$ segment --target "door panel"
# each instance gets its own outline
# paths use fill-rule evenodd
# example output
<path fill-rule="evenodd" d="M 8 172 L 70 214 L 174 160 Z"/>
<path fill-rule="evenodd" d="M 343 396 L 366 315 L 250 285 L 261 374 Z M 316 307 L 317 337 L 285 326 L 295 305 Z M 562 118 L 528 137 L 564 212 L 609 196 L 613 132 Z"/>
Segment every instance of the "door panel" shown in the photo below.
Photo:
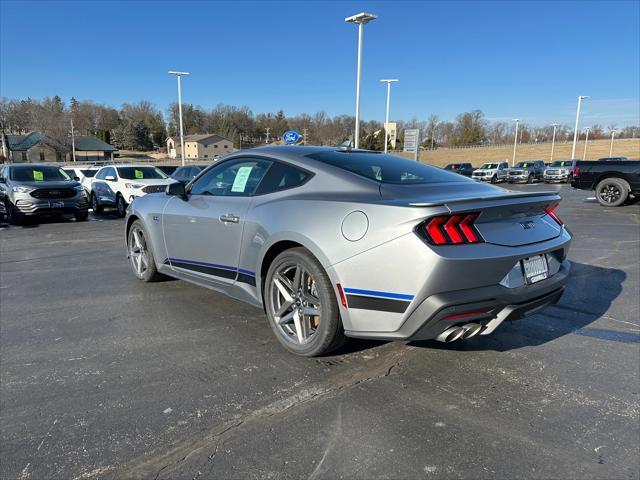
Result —
<path fill-rule="evenodd" d="M 195 195 L 187 201 L 174 197 L 167 205 L 163 215 L 163 227 L 169 263 L 172 269 L 178 269 L 183 272 L 198 277 L 204 281 L 219 285 L 230 285 L 236 281 L 244 219 L 252 197 L 230 197 Z"/>

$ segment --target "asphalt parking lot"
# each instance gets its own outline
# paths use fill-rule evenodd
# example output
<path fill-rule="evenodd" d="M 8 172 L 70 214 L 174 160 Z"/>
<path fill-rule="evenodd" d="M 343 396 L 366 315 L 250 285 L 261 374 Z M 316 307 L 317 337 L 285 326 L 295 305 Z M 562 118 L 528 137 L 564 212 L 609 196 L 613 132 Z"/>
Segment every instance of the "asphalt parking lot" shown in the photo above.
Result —
<path fill-rule="evenodd" d="M 191 478 L 638 478 L 640 474 L 640 269 L 640 205 L 606 209 L 568 186 L 522 185 L 513 189 L 559 189 L 565 199 L 558 213 L 573 233 L 571 283 L 559 304 L 524 320 L 501 326 L 493 335 L 447 345 L 436 342 L 400 343 L 353 341 L 336 355 L 309 360 L 290 355 L 279 346 L 260 310 L 179 280 L 144 285 L 131 275 L 123 244 L 123 221 L 107 214 L 85 223 L 62 221 L 24 227 L 0 227 L 0 459 L 1 479 Z"/>

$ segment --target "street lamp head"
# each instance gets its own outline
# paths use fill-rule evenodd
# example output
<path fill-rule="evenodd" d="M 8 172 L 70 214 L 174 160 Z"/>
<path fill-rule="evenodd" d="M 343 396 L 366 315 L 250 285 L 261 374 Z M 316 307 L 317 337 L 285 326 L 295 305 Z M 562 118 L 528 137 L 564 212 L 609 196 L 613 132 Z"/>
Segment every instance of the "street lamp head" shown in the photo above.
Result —
<path fill-rule="evenodd" d="M 556 123 L 552 123 L 554 124 L 551 124 L 551 126 L 556 127 L 560 126 L 560 125 Z"/>
<path fill-rule="evenodd" d="M 172 71 L 170 71 L 167 73 L 179 76 L 183 76 L 190 75 L 190 73 L 188 72 Z"/>
<path fill-rule="evenodd" d="M 397 79 L 381 79 L 380 82 L 385 83 L 392 83 L 399 82 L 399 80 Z"/>
<path fill-rule="evenodd" d="M 345 22 L 352 23 L 361 24 L 365 24 L 371 21 L 376 19 L 377 17 L 376 15 L 364 12 L 362 12 L 346 18 L 345 17 Z"/>
<path fill-rule="evenodd" d="M 516 118 L 515 118 L 511 120 L 517 123 L 521 122 L 520 121 L 520 119 Z"/>
<path fill-rule="evenodd" d="M 591 97 L 589 96 L 579 96 L 579 99 L 588 99 Z"/>

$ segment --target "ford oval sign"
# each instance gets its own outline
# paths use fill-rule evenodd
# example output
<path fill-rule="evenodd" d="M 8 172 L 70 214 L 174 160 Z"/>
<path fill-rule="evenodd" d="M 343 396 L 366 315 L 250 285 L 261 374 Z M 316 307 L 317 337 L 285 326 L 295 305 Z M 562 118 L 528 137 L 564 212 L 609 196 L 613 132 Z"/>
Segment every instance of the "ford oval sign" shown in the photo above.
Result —
<path fill-rule="evenodd" d="M 282 138 L 285 142 L 286 143 L 292 145 L 297 143 L 302 137 L 302 135 L 298 132 L 293 130 L 289 130 L 284 133 Z"/>

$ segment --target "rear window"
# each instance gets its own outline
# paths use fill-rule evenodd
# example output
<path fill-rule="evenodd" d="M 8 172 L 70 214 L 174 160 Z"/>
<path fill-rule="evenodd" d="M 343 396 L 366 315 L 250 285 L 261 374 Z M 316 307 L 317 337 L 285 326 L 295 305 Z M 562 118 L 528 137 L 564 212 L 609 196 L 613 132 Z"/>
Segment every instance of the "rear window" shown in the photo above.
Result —
<path fill-rule="evenodd" d="M 452 173 L 442 169 L 403 158 L 386 154 L 358 152 L 325 151 L 308 155 L 308 157 L 381 183 L 396 184 L 422 184 L 448 182 L 465 182 L 472 181 L 462 176 Z"/>
<path fill-rule="evenodd" d="M 121 179 L 127 179 L 132 180 L 141 179 L 162 179 L 169 178 L 162 171 L 154 167 L 149 167 L 144 166 L 140 167 L 117 167 L 118 173 Z"/>
<path fill-rule="evenodd" d="M 57 181 L 68 181 L 72 179 L 65 171 L 60 168 L 52 166 L 15 166 L 10 169 L 10 179 L 21 182 Z"/>

